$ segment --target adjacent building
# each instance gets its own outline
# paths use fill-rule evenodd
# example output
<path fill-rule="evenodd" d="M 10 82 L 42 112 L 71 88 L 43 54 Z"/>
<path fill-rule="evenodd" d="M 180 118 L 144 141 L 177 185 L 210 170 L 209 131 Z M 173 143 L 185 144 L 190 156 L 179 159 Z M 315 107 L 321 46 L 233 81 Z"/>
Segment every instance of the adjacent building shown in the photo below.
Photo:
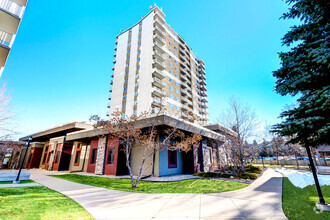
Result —
<path fill-rule="evenodd" d="M 27 0 L 0 0 L 0 77 L 1 77 L 3 70 L 17 33 L 18 28 L 24 13 L 27 4 Z"/>
<path fill-rule="evenodd" d="M 188 120 L 191 113 L 198 117 L 197 123 L 205 125 L 209 119 L 208 114 L 207 94 L 204 62 L 196 56 L 181 36 L 174 31 L 165 21 L 165 15 L 162 10 L 155 5 L 149 13 L 145 16 L 137 23 L 117 36 L 113 63 L 114 64 L 109 98 L 110 102 L 108 105 L 110 118 L 114 111 L 120 111 L 122 115 L 127 115 L 138 114 L 142 112 L 151 112 L 156 113 L 164 108 L 164 113 L 173 117 L 182 118 Z"/>

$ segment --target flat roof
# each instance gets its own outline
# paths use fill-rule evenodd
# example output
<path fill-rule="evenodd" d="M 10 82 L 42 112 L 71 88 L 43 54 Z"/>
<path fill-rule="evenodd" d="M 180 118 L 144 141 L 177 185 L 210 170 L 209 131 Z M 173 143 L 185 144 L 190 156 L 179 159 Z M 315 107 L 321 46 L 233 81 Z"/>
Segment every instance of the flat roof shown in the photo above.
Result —
<path fill-rule="evenodd" d="M 45 141 L 51 138 L 55 137 L 64 136 L 68 133 L 70 133 L 76 131 L 89 129 L 93 129 L 93 125 L 91 124 L 84 123 L 74 121 L 76 122 L 72 122 L 68 123 L 58 126 L 39 132 L 20 138 L 19 141 L 27 141 L 30 136 L 32 136 L 33 137 L 32 142 L 40 142 Z"/>
<path fill-rule="evenodd" d="M 175 127 L 181 130 L 193 133 L 196 133 L 208 138 L 217 140 L 225 142 L 225 136 L 222 134 L 216 132 L 197 124 L 194 124 L 184 120 L 176 118 L 166 115 L 159 115 L 157 116 L 152 116 L 145 119 L 141 119 L 139 122 L 139 127 L 144 128 L 150 127 L 154 124 L 156 126 L 166 125 L 171 127 Z M 67 134 L 66 139 L 68 141 L 72 140 L 70 141 L 81 139 L 95 137 L 98 135 L 106 134 L 106 132 L 100 134 L 100 130 L 95 129 L 93 130 L 88 130 L 72 132 Z"/>

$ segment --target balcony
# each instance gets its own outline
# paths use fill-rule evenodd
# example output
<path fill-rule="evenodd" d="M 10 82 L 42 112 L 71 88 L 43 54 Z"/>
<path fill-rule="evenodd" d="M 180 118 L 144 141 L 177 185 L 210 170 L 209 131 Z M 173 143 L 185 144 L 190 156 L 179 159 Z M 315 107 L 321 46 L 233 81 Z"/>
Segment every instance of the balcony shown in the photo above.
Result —
<path fill-rule="evenodd" d="M 107 111 L 106 114 L 106 116 L 109 116 L 109 111 Z"/>
<path fill-rule="evenodd" d="M 16 2 L 9 0 L 1 0 L 0 3 L 0 8 L 4 10 L 8 13 L 16 17 L 21 18 L 23 18 L 22 17 L 24 10 L 25 7 L 16 3 Z"/>
<path fill-rule="evenodd" d="M 110 85 L 113 85 L 113 80 L 111 80 L 110 83 Z"/>
<path fill-rule="evenodd" d="M 153 77 L 153 83 L 152 81 L 153 85 L 154 85 L 160 88 L 162 88 L 166 87 L 166 85 L 163 81 L 162 83 L 162 80 L 158 79 L 160 78 Z"/>
<path fill-rule="evenodd" d="M 165 66 L 164 66 L 162 61 L 158 59 L 153 59 L 153 66 L 161 70 L 164 70 L 165 68 Z"/>
<path fill-rule="evenodd" d="M 200 72 L 205 75 L 207 73 L 205 73 L 204 69 L 200 69 Z"/>
<path fill-rule="evenodd" d="M 180 75 L 180 77 L 181 81 L 185 82 L 188 81 L 187 77 L 184 75 Z"/>
<path fill-rule="evenodd" d="M 162 61 L 162 63 L 165 59 L 163 55 L 163 54 L 156 50 L 154 50 L 153 56 L 158 59 Z"/>
<path fill-rule="evenodd" d="M 165 96 L 164 90 L 163 92 L 161 89 L 160 89 L 156 87 L 153 87 L 152 90 L 152 94 L 158 97 L 162 97 Z"/>
<path fill-rule="evenodd" d="M 155 28 L 159 28 L 160 30 L 165 31 L 165 29 L 164 24 L 163 26 L 160 22 L 159 23 L 156 19 L 154 24 Z"/>
<path fill-rule="evenodd" d="M 111 76 L 112 79 L 114 77 L 114 73 L 112 73 Z"/>
<path fill-rule="evenodd" d="M 186 89 L 181 89 L 181 94 L 184 95 L 188 95 L 188 90 Z"/>
<path fill-rule="evenodd" d="M 116 52 L 112 55 L 115 57 L 116 57 Z"/>
<path fill-rule="evenodd" d="M 205 80 L 206 80 L 206 78 L 202 73 L 199 77 L 200 79 Z"/>
<path fill-rule="evenodd" d="M 112 68 L 113 72 L 115 70 L 115 66 L 113 66 Z"/>
<path fill-rule="evenodd" d="M 110 103 L 108 103 L 107 106 L 107 108 L 110 108 Z"/>
<path fill-rule="evenodd" d="M 165 44 L 164 39 L 157 34 L 154 35 L 154 40 L 160 44 L 163 45 Z"/>
<path fill-rule="evenodd" d="M 116 45 L 118 45 L 118 38 L 115 42 Z"/>
<path fill-rule="evenodd" d="M 111 93 L 108 97 L 108 100 L 111 100 Z"/>
<path fill-rule="evenodd" d="M 159 107 L 160 107 L 165 104 L 164 103 L 160 98 L 159 98 L 153 97 L 152 101 L 152 105 Z"/>
<path fill-rule="evenodd" d="M 117 51 L 117 46 L 115 46 L 114 50 Z"/>
<path fill-rule="evenodd" d="M 157 42 L 154 42 L 154 47 L 155 49 L 161 51 L 159 52 L 163 53 L 166 51 L 163 50 L 163 46 Z"/>
<path fill-rule="evenodd" d="M 114 65 L 116 63 L 116 59 L 114 59 L 113 61 Z"/>
<path fill-rule="evenodd" d="M 3 46 L 7 48 L 10 48 L 12 43 L 13 35 L 2 30 L 0 30 L 0 42 L 1 46 Z"/>
<path fill-rule="evenodd" d="M 201 92 L 201 96 L 206 97 L 208 96 L 206 92 L 202 91 L 204 92 Z"/>
<path fill-rule="evenodd" d="M 188 103 L 188 99 L 185 97 L 181 97 L 182 104 L 183 103 Z"/>
<path fill-rule="evenodd" d="M 153 76 L 157 77 L 161 79 L 165 78 L 165 75 L 160 71 L 156 69 L 154 69 L 152 73 L 153 75 Z"/>
<path fill-rule="evenodd" d="M 165 37 L 164 34 L 164 33 L 160 28 L 156 26 L 154 30 L 154 32 L 158 34 L 159 36 L 164 37 Z"/>
<path fill-rule="evenodd" d="M 158 21 L 162 24 L 165 24 L 165 20 L 162 16 L 157 13 L 156 13 L 154 18 L 156 19 L 154 20 L 160 20 Z"/>

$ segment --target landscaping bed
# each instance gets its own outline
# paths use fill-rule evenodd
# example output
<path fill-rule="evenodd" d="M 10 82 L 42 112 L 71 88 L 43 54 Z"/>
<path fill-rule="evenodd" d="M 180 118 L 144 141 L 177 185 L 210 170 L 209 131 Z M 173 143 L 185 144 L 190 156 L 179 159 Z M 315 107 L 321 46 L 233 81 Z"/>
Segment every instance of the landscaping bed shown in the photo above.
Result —
<path fill-rule="evenodd" d="M 315 204 L 319 200 L 315 185 L 310 185 L 304 188 L 295 187 L 286 176 L 283 180 L 283 195 L 282 208 L 285 214 L 290 220 L 301 219 L 330 219 L 330 213 L 324 211 L 322 212 L 316 209 Z M 325 185 L 321 187 L 324 198 L 327 203 L 330 203 L 330 186 Z"/>
<path fill-rule="evenodd" d="M 245 188 L 249 184 L 231 181 L 227 181 L 211 179 L 193 179 L 174 182 L 150 182 L 140 181 L 140 182 L 137 188 L 132 188 L 131 181 L 130 179 L 112 179 L 100 177 L 91 176 L 87 176 L 72 174 L 65 174 L 63 175 L 50 175 L 50 176 L 74 182 L 99 187 L 117 190 L 124 191 L 134 192 L 153 193 L 211 193 L 231 191 L 240 189 Z"/>
<path fill-rule="evenodd" d="M 28 187 L 6 188 L 0 188 L 0 219 L 94 219 L 84 208 L 74 201 L 58 192 L 54 191 L 42 186 L 36 187 Z"/>
<path fill-rule="evenodd" d="M 217 172 L 199 172 L 193 175 L 204 177 L 217 178 L 226 178 L 243 179 L 247 179 L 254 180 L 258 178 L 258 175 L 260 175 L 262 171 L 261 168 L 250 165 L 247 165 L 245 169 L 245 173 L 240 172 L 237 177 L 232 174 L 223 173 Z"/>

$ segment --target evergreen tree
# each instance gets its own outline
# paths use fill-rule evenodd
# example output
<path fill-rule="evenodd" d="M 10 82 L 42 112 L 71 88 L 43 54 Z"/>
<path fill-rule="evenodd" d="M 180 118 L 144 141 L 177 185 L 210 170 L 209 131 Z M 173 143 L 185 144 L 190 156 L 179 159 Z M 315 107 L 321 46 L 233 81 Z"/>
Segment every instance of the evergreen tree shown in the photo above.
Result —
<path fill-rule="evenodd" d="M 330 57 L 329 16 L 330 0 L 286 0 L 291 6 L 288 12 L 283 15 L 282 19 L 300 19 L 302 24 L 297 26 L 293 26 L 289 32 L 282 38 L 282 44 L 292 48 L 287 52 L 281 52 L 279 56 L 281 60 L 281 68 L 273 72 L 273 76 L 277 79 L 275 87 L 275 91 L 282 96 L 287 95 L 298 96 L 297 102 L 296 106 L 281 113 L 282 123 L 273 126 L 273 130 L 283 136 L 293 136 L 289 143 L 299 143 L 306 148 L 319 197 L 319 205 L 326 206 L 317 177 L 316 172 L 311 155 L 310 147 L 316 147 L 322 144 L 330 144 L 329 138 L 330 122 L 330 102 L 329 79 L 330 65 L 329 61 Z"/>
<path fill-rule="evenodd" d="M 293 26 L 289 32 L 282 38 L 282 45 L 291 46 L 291 50 L 287 52 L 281 52 L 279 56 L 281 60 L 281 68 L 273 72 L 273 76 L 277 78 L 275 90 L 279 95 L 285 95 L 298 96 L 297 105 L 294 107 L 281 113 L 280 117 L 283 119 L 283 122 L 274 126 L 273 130 L 284 136 L 295 136 L 295 138 L 291 139 L 291 143 L 299 143 L 305 146 L 311 146 L 316 147 L 322 144 L 329 144 L 330 114 L 330 103 L 329 78 L 330 66 L 329 62 L 330 52 L 329 45 L 330 40 L 329 33 L 329 11 L 330 1 L 322 0 L 287 0 L 287 3 L 292 5 L 288 12 L 283 15 L 282 19 L 294 19 L 299 18 L 302 24 L 297 26 Z"/>

